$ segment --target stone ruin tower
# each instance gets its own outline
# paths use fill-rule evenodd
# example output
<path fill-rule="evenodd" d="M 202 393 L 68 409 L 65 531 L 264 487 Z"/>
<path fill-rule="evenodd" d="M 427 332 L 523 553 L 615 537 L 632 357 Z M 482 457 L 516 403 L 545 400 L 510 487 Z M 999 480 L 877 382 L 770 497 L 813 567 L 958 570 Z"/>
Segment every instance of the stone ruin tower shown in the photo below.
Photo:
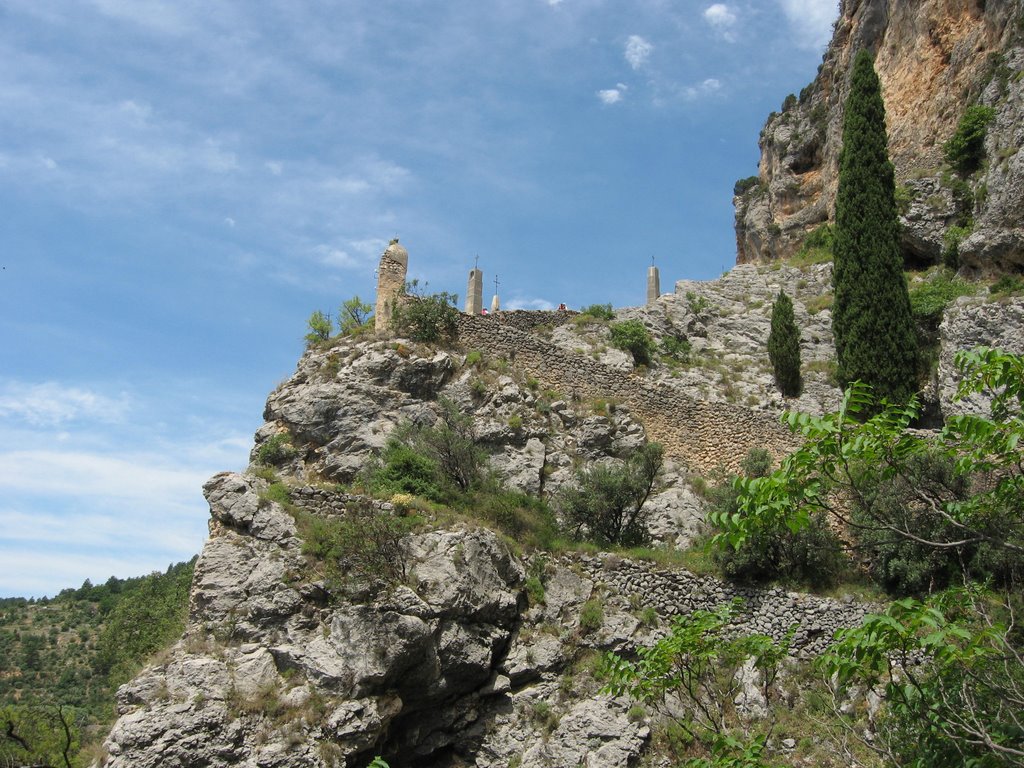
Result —
<path fill-rule="evenodd" d="M 652 304 L 657 300 L 660 295 L 660 277 L 658 267 L 652 264 L 648 269 L 647 280 L 647 289 L 646 304 Z"/>
<path fill-rule="evenodd" d="M 392 318 L 401 293 L 405 287 L 408 263 L 408 254 L 405 248 L 399 245 L 398 238 L 394 238 L 383 253 L 380 260 L 378 270 L 375 317 L 375 329 L 377 334 L 382 335 L 389 333 L 392 329 Z"/>
<path fill-rule="evenodd" d="M 482 271 L 475 267 L 470 271 L 468 281 L 465 308 L 466 314 L 479 315 L 482 309 Z"/>

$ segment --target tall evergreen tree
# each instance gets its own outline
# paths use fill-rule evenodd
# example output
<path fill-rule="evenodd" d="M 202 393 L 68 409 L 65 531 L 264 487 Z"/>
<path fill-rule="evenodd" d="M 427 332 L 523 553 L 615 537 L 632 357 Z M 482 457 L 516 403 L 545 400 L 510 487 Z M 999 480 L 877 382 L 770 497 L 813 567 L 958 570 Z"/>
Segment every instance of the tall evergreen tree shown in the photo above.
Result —
<path fill-rule="evenodd" d="M 872 386 L 877 396 L 904 403 L 916 390 L 917 348 L 908 292 L 902 270 L 902 260 L 898 243 L 898 224 L 893 167 L 888 158 L 884 103 L 871 55 L 862 49 L 855 59 L 843 126 L 843 139 L 836 204 L 832 322 L 838 359 L 838 378 L 843 385 L 859 380 Z"/>
<path fill-rule="evenodd" d="M 772 309 L 771 326 L 767 347 L 770 361 L 772 365 L 776 384 L 784 396 L 795 396 L 800 393 L 801 387 L 799 333 L 795 320 L 792 302 L 785 292 L 780 291 Z"/>

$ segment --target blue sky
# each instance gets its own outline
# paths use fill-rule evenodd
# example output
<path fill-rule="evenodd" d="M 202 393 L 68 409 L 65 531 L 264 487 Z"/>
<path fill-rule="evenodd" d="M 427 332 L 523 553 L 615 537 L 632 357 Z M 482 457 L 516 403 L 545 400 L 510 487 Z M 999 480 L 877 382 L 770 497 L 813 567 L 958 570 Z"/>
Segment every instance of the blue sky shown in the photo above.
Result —
<path fill-rule="evenodd" d="M 389 238 L 397 235 L 410 252 L 410 275 L 464 297 L 466 276 L 477 255 L 489 296 L 497 273 L 504 307 L 641 303 L 651 256 L 657 258 L 665 291 L 679 278 L 713 278 L 735 263 L 731 192 L 734 180 L 756 173 L 757 137 L 766 115 L 813 78 L 836 13 L 836 0 L 766 0 L 722 3 L 657 0 L 561 0 L 265 2 L 225 0 L 1 0 L 0 5 L 0 421 L 0 595 L 43 595 L 84 581 L 143 574 L 194 555 L 206 535 L 207 510 L 199 487 L 213 472 L 244 468 L 266 395 L 295 368 L 306 319 L 315 308 L 331 313 L 352 294 L 372 300 L 374 267 Z"/>

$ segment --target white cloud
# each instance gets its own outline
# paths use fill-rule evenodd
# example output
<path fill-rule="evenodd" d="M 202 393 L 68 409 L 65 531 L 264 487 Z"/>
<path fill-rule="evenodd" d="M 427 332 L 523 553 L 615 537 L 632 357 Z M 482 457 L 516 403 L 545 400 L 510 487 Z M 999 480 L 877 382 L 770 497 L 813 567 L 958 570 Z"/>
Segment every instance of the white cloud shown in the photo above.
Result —
<path fill-rule="evenodd" d="M 624 56 L 626 60 L 635 71 L 645 64 L 649 58 L 654 46 L 639 35 L 631 35 L 627 40 L 625 47 Z"/>
<path fill-rule="evenodd" d="M 735 41 L 734 29 L 738 19 L 737 13 L 729 6 L 722 3 L 716 3 L 706 8 L 703 14 L 704 20 L 725 40 L 731 42 Z"/>
<path fill-rule="evenodd" d="M 597 91 L 597 95 L 603 104 L 608 105 L 612 105 L 621 101 L 623 94 L 623 89 L 616 87 L 617 88 L 607 89 Z"/>
<path fill-rule="evenodd" d="M 283 168 L 282 163 L 274 161 L 268 161 L 264 163 L 265 167 L 272 175 L 277 176 L 281 175 Z"/>
<path fill-rule="evenodd" d="M 93 497 L 128 499 L 152 507 L 155 498 L 182 498 L 193 494 L 207 478 L 207 470 L 170 464 L 165 457 L 141 454 L 109 455 L 72 450 L 35 449 L 0 452 L 0 489 L 9 492 L 67 496 L 76 498 Z"/>
<path fill-rule="evenodd" d="M 551 310 L 556 307 L 552 302 L 542 298 L 535 298 L 517 297 L 505 302 L 504 308 L 508 310 L 526 309 L 533 310 Z"/>
<path fill-rule="evenodd" d="M 33 384 L 11 381 L 0 387 L 0 418 L 9 418 L 18 420 L 33 426 L 55 426 L 79 419 L 91 419 L 109 423 L 120 421 L 129 408 L 128 398 L 123 395 L 116 399 L 81 388 L 50 382 Z"/>
<path fill-rule="evenodd" d="M 782 10 L 790 25 L 796 44 L 804 49 L 819 50 L 829 41 L 831 34 L 831 27 L 838 14 L 837 6 L 835 0 L 779 0 Z"/>
<path fill-rule="evenodd" d="M 230 228 L 234 228 L 236 225 L 236 220 L 230 217 L 226 217 L 223 222 Z"/>
<path fill-rule="evenodd" d="M 322 244 L 315 247 L 314 250 L 319 261 L 326 266 L 347 269 L 353 268 L 359 266 L 359 262 L 344 250 L 326 245 Z"/>
<path fill-rule="evenodd" d="M 722 86 L 721 82 L 715 78 L 708 78 L 703 81 L 695 85 L 689 86 L 683 89 L 683 96 L 689 100 L 695 100 L 714 93 L 720 90 Z"/>
<path fill-rule="evenodd" d="M 719 3 L 715 3 L 707 8 L 703 13 L 704 19 L 712 26 L 718 28 L 726 28 L 734 26 L 737 20 L 736 12 L 725 4 Z"/>

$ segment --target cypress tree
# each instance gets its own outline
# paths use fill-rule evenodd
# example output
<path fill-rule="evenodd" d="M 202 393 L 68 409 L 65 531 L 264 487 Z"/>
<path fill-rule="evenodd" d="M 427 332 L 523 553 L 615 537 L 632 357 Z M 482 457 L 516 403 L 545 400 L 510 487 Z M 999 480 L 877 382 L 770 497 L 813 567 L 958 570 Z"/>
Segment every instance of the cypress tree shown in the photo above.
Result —
<path fill-rule="evenodd" d="M 795 320 L 792 302 L 785 292 L 781 291 L 773 305 L 771 320 L 771 328 L 767 346 L 769 358 L 772 365 L 776 384 L 785 397 L 799 395 L 801 388 L 799 333 Z"/>
<path fill-rule="evenodd" d="M 902 404 L 916 391 L 917 347 L 911 310 L 898 241 L 898 224 L 893 167 L 888 158 L 884 103 L 871 55 L 862 49 L 855 58 L 843 126 L 843 139 L 836 204 L 832 323 L 838 359 L 838 377 L 843 386 L 858 379 L 872 386 L 876 395 Z"/>

